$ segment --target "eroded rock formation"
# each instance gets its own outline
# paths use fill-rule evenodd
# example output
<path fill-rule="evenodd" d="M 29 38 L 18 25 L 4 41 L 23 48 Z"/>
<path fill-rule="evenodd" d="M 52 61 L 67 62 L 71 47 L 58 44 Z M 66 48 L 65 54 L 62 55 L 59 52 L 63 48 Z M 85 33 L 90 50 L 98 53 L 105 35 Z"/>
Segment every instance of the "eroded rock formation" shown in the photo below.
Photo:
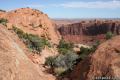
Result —
<path fill-rule="evenodd" d="M 32 62 L 25 54 L 23 50 L 24 49 L 21 49 L 19 45 L 13 40 L 16 39 L 12 36 L 10 35 L 12 35 L 6 28 L 5 30 L 5 26 L 1 26 L 0 24 L 0 80 L 45 80 L 44 77 L 41 77 L 40 71 L 38 67 L 34 64 Z"/>
<path fill-rule="evenodd" d="M 25 8 L 21 8 L 19 9 L 7 12 L 3 12 L 5 13 L 1 12 L 0 14 L 0 18 L 4 18 L 8 20 L 7 27 L 9 29 L 13 28 L 11 27 L 13 26 L 17 27 L 21 29 L 25 32 L 38 35 L 42 37 L 45 37 L 52 41 L 53 43 L 57 43 L 58 41 L 58 35 L 56 30 L 55 29 L 54 24 L 49 18 L 47 15 L 48 14 L 45 14 L 42 12 L 35 9 Z"/>
<path fill-rule="evenodd" d="M 99 36 L 105 34 L 110 31 L 111 32 L 118 35 L 120 34 L 120 21 L 108 21 L 110 20 L 106 21 L 99 21 L 95 20 L 95 21 L 84 22 L 76 23 L 65 25 L 62 26 L 58 29 L 60 33 L 65 39 L 69 41 L 76 42 L 76 40 L 79 42 L 84 41 L 86 39 L 85 36 L 89 36 L 87 37 L 94 36 Z"/>
<path fill-rule="evenodd" d="M 120 73 L 120 45 L 119 40 L 120 42 L 120 36 L 117 36 L 111 39 L 112 40 L 107 41 L 100 45 L 96 51 L 87 58 L 78 64 L 77 67 L 76 67 L 71 75 L 71 79 L 74 80 L 94 80 L 91 78 L 100 77 L 111 77 L 111 78 L 115 77 L 113 78 L 118 77 L 119 79 Z"/>
<path fill-rule="evenodd" d="M 19 9 L 7 12 L 0 12 L 0 18 L 3 18 L 8 20 L 8 22 L 6 26 L 0 25 L 0 63 L 0 80 L 53 80 L 57 79 L 53 75 L 46 72 L 46 68 L 43 65 L 45 61 L 45 58 L 49 56 L 55 55 L 55 54 L 57 51 L 53 49 L 47 49 L 49 48 L 44 49 L 41 53 L 41 55 L 33 54 L 26 46 L 22 41 L 22 40 L 18 38 L 18 36 L 13 32 L 15 31 L 11 30 L 13 26 L 20 28 L 22 30 L 27 33 L 38 35 L 41 37 L 47 38 L 50 42 L 51 44 L 53 43 L 57 44 L 59 40 L 58 40 L 59 38 L 57 34 L 57 32 L 54 27 L 54 23 L 52 23 L 48 16 L 40 11 L 34 9 L 26 8 L 23 8 Z"/>

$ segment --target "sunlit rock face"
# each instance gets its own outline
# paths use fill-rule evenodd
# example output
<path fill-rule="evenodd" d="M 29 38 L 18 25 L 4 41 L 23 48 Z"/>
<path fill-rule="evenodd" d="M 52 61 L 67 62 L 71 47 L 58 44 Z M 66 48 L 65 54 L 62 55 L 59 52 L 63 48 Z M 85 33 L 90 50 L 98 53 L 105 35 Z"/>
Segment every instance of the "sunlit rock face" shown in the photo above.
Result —
<path fill-rule="evenodd" d="M 76 23 L 65 25 L 63 25 L 58 29 L 61 35 L 67 40 L 73 42 L 79 42 L 77 43 L 84 41 L 84 40 L 88 40 L 89 41 L 91 39 L 93 38 L 88 39 L 90 38 L 85 38 L 87 37 L 85 36 L 90 37 L 96 36 L 96 38 L 104 38 L 104 34 L 105 34 L 110 31 L 111 32 L 118 35 L 120 34 L 120 21 L 100 21 L 94 20 L 96 21 L 82 22 Z"/>
<path fill-rule="evenodd" d="M 112 39 L 105 42 L 101 44 L 95 52 L 96 53 L 94 53 L 89 56 L 84 60 L 77 65 L 72 73 L 70 77 L 71 79 L 72 80 L 93 80 L 93 78 L 95 79 L 97 77 L 112 77 L 110 78 L 115 77 L 113 78 L 118 77 L 118 79 L 120 75 L 119 71 L 120 73 L 120 45 L 119 40 L 120 42 L 120 36 L 117 36 L 113 38 Z"/>
<path fill-rule="evenodd" d="M 1 26 L 0 24 L 0 80 L 45 80 L 43 76 L 42 78 L 38 67 L 34 64 L 32 62 L 25 54 L 23 49 L 15 42 L 15 35 L 13 35 L 7 30 L 8 29 L 4 27 L 6 26 Z"/>
<path fill-rule="evenodd" d="M 48 38 L 50 40 L 54 43 L 58 43 L 58 33 L 55 29 L 55 25 L 50 19 L 47 15 L 48 14 L 45 14 L 42 12 L 38 10 L 29 8 L 21 8 L 19 9 L 13 10 L 8 12 L 4 12 L 3 14 L 3 11 L 0 15 L 0 18 L 4 18 L 8 20 L 7 27 L 7 28 L 11 29 L 13 26 L 17 27 L 21 29 L 25 32 L 41 36 L 42 37 Z"/>

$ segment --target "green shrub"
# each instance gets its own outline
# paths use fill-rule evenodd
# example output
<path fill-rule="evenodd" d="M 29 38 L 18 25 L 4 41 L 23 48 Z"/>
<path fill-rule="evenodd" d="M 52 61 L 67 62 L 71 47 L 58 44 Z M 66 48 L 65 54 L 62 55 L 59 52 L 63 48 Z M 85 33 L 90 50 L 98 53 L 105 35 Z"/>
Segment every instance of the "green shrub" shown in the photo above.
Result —
<path fill-rule="evenodd" d="M 45 62 L 45 66 L 46 65 L 50 67 L 54 67 L 54 63 L 55 57 L 51 56 L 49 57 L 47 57 Z"/>
<path fill-rule="evenodd" d="M 56 69 L 55 67 L 54 72 L 57 76 L 62 76 L 66 71 L 66 69 L 61 67 L 57 68 Z"/>
<path fill-rule="evenodd" d="M 91 48 L 89 48 L 81 47 L 80 50 L 79 54 L 81 59 L 83 59 L 88 56 L 91 52 Z"/>
<path fill-rule="evenodd" d="M 80 50 L 79 54 L 81 59 L 82 59 L 86 58 L 89 54 L 95 52 L 97 48 L 100 44 L 99 40 L 98 42 L 97 40 L 94 45 L 93 43 L 93 46 L 90 48 L 81 47 Z"/>
<path fill-rule="evenodd" d="M 13 25 L 13 29 L 16 34 L 21 38 L 24 38 L 25 34 L 22 30 L 14 26 Z"/>
<path fill-rule="evenodd" d="M 41 39 L 36 35 L 29 34 L 27 39 L 28 47 L 32 49 L 40 52 L 43 48 L 44 50 L 45 45 L 42 40 L 43 39 Z"/>
<path fill-rule="evenodd" d="M 96 41 L 95 44 L 92 45 L 91 52 L 95 52 L 97 48 L 100 44 L 100 41 Z"/>
<path fill-rule="evenodd" d="M 61 68 L 64 69 L 64 72 L 62 71 L 62 73 L 67 72 L 65 71 L 72 70 L 73 67 L 76 62 L 77 59 L 79 58 L 77 54 L 73 53 L 65 53 L 67 54 L 62 55 L 64 54 L 60 54 L 54 57 L 50 57 L 46 58 L 46 62 L 45 63 L 46 65 L 51 67 L 52 68 L 57 69 Z M 57 71 L 54 73 L 58 73 L 57 76 L 58 75 L 59 75 L 60 72 L 61 74 L 61 70 L 59 73 L 59 70 L 58 71 L 58 72 Z"/>
<path fill-rule="evenodd" d="M 68 70 L 72 70 L 73 67 L 76 62 L 77 58 L 78 60 L 78 55 L 77 55 L 73 53 L 68 53 L 64 55 L 62 55 L 62 54 L 58 56 L 55 58 L 55 62 L 54 66 L 58 68 L 61 67 L 65 69 L 67 71 Z"/>
<path fill-rule="evenodd" d="M 78 55 L 74 53 L 73 48 L 73 44 L 71 43 L 69 43 L 65 41 L 62 39 L 61 39 L 58 46 L 57 45 L 58 49 L 58 50 L 60 54 L 56 56 L 52 57 L 50 57 L 46 58 L 46 60 L 45 65 L 50 66 L 53 70 L 54 68 L 54 73 L 57 75 L 61 75 L 67 71 L 73 70 L 72 69 L 74 65 L 75 65 L 77 60 L 79 57 Z"/>
<path fill-rule="evenodd" d="M 69 68 L 71 71 L 74 65 L 75 63 L 76 65 L 76 60 L 79 58 L 77 54 L 75 53 L 67 53 L 65 56 L 65 62 L 68 70 Z"/>
<path fill-rule="evenodd" d="M 34 52 L 38 53 L 42 51 L 43 48 L 44 50 L 45 46 L 51 47 L 51 45 L 48 40 L 47 40 L 44 38 L 40 38 L 39 36 L 31 34 L 24 33 L 21 29 L 18 28 L 13 26 L 14 33 L 15 32 L 18 36 L 19 37 L 20 37 L 27 46 L 27 47 L 33 51 Z"/>
<path fill-rule="evenodd" d="M 8 20 L 3 18 L 0 19 L 0 24 L 7 26 L 6 23 L 8 23 Z"/>
<path fill-rule="evenodd" d="M 112 38 L 113 37 L 113 33 L 111 32 L 107 32 L 106 34 L 106 38 L 107 40 Z"/>
<path fill-rule="evenodd" d="M 64 54 L 68 53 L 69 51 L 73 51 L 73 49 L 74 45 L 71 43 L 66 42 L 65 40 L 61 39 L 59 43 L 58 48 L 59 53 Z"/>
<path fill-rule="evenodd" d="M 58 51 L 59 53 L 64 54 L 68 53 L 70 51 L 64 48 L 59 48 Z"/>

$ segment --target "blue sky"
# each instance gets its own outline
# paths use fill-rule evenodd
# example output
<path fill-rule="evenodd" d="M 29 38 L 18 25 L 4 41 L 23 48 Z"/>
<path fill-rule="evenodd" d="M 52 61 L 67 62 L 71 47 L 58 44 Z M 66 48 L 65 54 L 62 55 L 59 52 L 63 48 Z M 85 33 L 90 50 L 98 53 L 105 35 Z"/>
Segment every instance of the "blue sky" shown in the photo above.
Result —
<path fill-rule="evenodd" d="M 42 11 L 47 14 L 48 14 L 49 17 L 54 18 L 120 18 L 120 0 L 1 0 L 0 5 L 0 9 L 8 10 L 12 10 L 12 9 L 28 7 L 38 9 Z"/>

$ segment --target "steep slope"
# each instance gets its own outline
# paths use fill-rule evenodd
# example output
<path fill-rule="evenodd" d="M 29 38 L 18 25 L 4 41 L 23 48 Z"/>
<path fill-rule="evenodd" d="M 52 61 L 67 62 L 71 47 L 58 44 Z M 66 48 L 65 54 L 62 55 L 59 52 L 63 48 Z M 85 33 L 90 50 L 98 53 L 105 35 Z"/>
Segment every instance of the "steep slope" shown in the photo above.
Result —
<path fill-rule="evenodd" d="M 82 21 L 78 23 L 69 24 L 67 25 L 63 25 L 58 29 L 60 33 L 66 40 L 74 42 L 79 42 L 77 43 L 82 42 L 86 42 L 84 43 L 88 42 L 93 41 L 93 40 L 98 38 L 99 39 L 104 39 L 104 34 L 105 34 L 110 31 L 115 34 L 120 34 L 120 21 L 114 21 L 116 20 L 110 21 L 112 20 L 105 20 L 107 21 L 103 20 L 103 21 L 96 20 L 94 21 L 86 21 L 82 22 Z"/>
<path fill-rule="evenodd" d="M 0 18 L 4 18 L 8 20 L 7 26 L 5 27 L 8 27 L 4 29 L 5 26 L 2 26 L 0 25 L 1 28 L 0 29 L 1 33 L 4 31 L 5 32 L 4 36 L 5 36 L 3 40 L 4 41 L 4 43 L 3 45 L 1 44 L 0 50 L 4 48 L 1 47 L 3 47 L 7 49 L 7 44 L 5 45 L 6 42 L 4 40 L 7 39 L 8 41 L 8 46 L 9 48 L 9 44 L 15 47 L 16 48 L 12 48 L 12 46 L 10 51 L 8 49 L 8 53 L 7 51 L 4 51 L 4 54 L 10 53 L 9 54 L 13 53 L 11 51 L 12 50 L 15 52 L 13 52 L 14 54 L 8 56 L 9 59 L 9 57 L 11 58 L 9 66 L 8 67 L 12 70 L 11 74 L 8 70 L 8 77 L 3 76 L 7 74 L 7 71 L 2 72 L 1 70 L 1 76 L 0 80 L 3 78 L 4 80 L 55 80 L 55 76 L 46 72 L 46 68 L 43 65 L 45 61 L 45 58 L 49 56 L 55 55 L 57 51 L 51 48 L 50 49 L 46 48 L 43 51 L 42 49 L 41 55 L 34 54 L 31 52 L 29 50 L 26 46 L 21 39 L 20 40 L 16 34 L 13 30 L 11 30 L 13 26 L 20 28 L 22 30 L 27 33 L 38 35 L 45 38 L 49 39 L 49 41 L 56 44 L 59 40 L 57 33 L 57 32 L 54 27 L 54 25 L 51 21 L 47 16 L 47 15 L 37 10 L 28 8 L 22 8 L 20 9 L 15 10 L 8 12 L 0 12 Z M 22 51 L 23 58 L 27 58 L 28 61 L 24 60 L 24 59 L 22 60 L 17 57 L 22 56 L 18 55 L 22 53 L 13 50 L 18 50 Z M 16 60 L 21 64 L 16 67 L 14 67 L 14 63 L 16 66 L 16 61 L 15 60 Z M 4 59 L 2 57 L 1 60 L 7 59 L 6 61 L 9 61 L 6 56 Z M 14 59 L 13 61 L 12 59 L 12 56 L 14 56 L 15 61 Z M 3 34 L 0 35 L 0 37 L 4 37 L 3 36 Z M 3 66 L 7 68 L 7 64 Z M 3 53 L 1 50 L 1 55 L 3 55 Z M 9 41 L 9 39 L 6 38 L 10 38 L 11 41 Z M 12 67 L 16 69 L 11 69 Z M 11 76 L 14 78 L 14 79 L 11 78 Z M 7 30 L 8 28 L 9 30 L 9 31 Z M 12 65 L 13 63 L 13 67 Z M 36 64 L 33 64 L 34 63 Z M 1 68 L 2 70 L 2 67 Z M 13 73 L 13 76 L 12 75 Z M 12 79 L 9 79 L 10 78 Z"/>
<path fill-rule="evenodd" d="M 8 20 L 7 26 L 10 30 L 12 27 L 13 26 L 15 26 L 21 29 L 25 32 L 38 35 L 42 37 L 45 37 L 52 41 L 53 43 L 57 43 L 58 42 L 58 38 L 57 31 L 55 29 L 54 25 L 48 17 L 47 15 L 42 12 L 35 9 L 26 8 L 23 8 L 19 9 L 7 12 L 3 14 L 1 12 L 0 17 L 0 18 L 4 18 Z"/>
<path fill-rule="evenodd" d="M 74 80 L 92 80 L 92 78 L 99 77 L 112 77 L 110 78 L 115 77 L 113 78 L 118 77 L 119 79 L 120 75 L 120 41 L 119 43 L 120 39 L 120 36 L 116 36 L 118 37 L 115 37 L 108 41 L 104 43 L 99 46 L 95 53 L 94 53 L 84 60 L 77 65 L 75 69 L 71 75 L 71 79 Z"/>
<path fill-rule="evenodd" d="M 41 75 L 39 71 L 39 68 L 30 61 L 23 51 L 19 46 L 13 39 L 14 38 L 10 32 L 2 26 L 0 24 L 0 80 L 45 80 L 43 76 L 42 78 Z"/>

